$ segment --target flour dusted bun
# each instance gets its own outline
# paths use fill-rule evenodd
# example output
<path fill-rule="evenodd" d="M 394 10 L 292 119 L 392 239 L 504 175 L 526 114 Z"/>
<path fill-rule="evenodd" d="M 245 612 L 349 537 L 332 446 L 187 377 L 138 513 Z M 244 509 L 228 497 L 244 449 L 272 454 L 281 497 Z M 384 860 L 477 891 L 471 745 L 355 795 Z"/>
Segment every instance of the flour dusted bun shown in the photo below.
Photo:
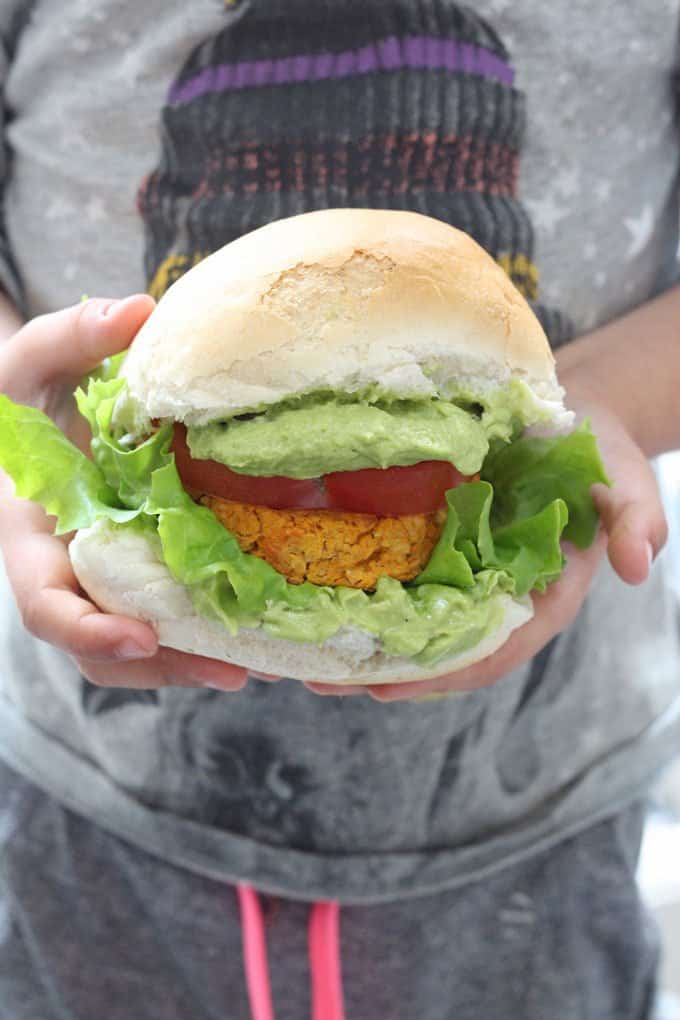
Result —
<path fill-rule="evenodd" d="M 140 418 L 173 419 L 197 425 L 311 391 L 332 389 L 353 393 L 377 384 L 398 396 L 435 395 L 448 385 L 457 384 L 478 395 L 518 378 L 527 384 L 556 423 L 563 419 L 562 391 L 557 382 L 551 352 L 539 322 L 501 268 L 469 236 L 437 220 L 415 213 L 379 210 L 343 209 L 315 212 L 277 221 L 238 239 L 201 262 L 169 289 L 134 341 L 124 367 L 130 392 L 140 411 Z"/>
<path fill-rule="evenodd" d="M 500 626 L 472 648 L 429 667 L 420 666 L 405 658 L 387 655 L 373 637 L 353 627 L 346 628 L 320 646 L 293 642 L 271 636 L 261 629 L 242 629 L 234 637 L 220 624 L 197 615 L 185 587 L 175 581 L 148 538 L 139 532 L 119 528 L 100 520 L 93 527 L 79 531 L 70 546 L 70 555 L 78 581 L 102 609 L 135 617 L 153 624 L 162 645 L 231 662 L 253 670 L 310 681 L 363 684 L 421 680 L 462 668 L 486 657 L 503 644 L 513 630 L 531 619 L 533 611 L 530 599 L 514 599 L 507 595 L 495 596 L 505 605 L 505 615 Z"/>

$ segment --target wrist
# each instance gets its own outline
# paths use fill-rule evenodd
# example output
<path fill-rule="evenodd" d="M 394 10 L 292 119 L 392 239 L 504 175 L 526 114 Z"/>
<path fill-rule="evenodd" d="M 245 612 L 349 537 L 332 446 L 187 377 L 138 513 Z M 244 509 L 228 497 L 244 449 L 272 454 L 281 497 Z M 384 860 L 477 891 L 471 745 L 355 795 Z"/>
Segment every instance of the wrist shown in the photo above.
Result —
<path fill-rule="evenodd" d="M 556 359 L 558 379 L 565 391 L 564 403 L 567 408 L 575 412 L 578 422 L 587 417 L 592 419 L 597 432 L 597 421 L 606 418 L 610 421 L 614 418 L 619 426 L 624 429 L 638 446 L 642 447 L 636 423 L 628 408 L 617 400 L 617 394 L 607 385 L 607 381 L 600 378 L 596 368 L 586 358 L 576 361 L 566 359 L 564 365 L 559 355 Z"/>
<path fill-rule="evenodd" d="M 677 405 L 677 391 L 680 380 L 680 345 L 676 340 L 680 319 L 680 287 L 669 292 L 617 320 L 611 322 L 561 348 L 556 355 L 558 377 L 566 392 L 567 406 L 598 405 L 616 417 L 646 456 L 650 457 L 680 447 L 680 416 Z"/>

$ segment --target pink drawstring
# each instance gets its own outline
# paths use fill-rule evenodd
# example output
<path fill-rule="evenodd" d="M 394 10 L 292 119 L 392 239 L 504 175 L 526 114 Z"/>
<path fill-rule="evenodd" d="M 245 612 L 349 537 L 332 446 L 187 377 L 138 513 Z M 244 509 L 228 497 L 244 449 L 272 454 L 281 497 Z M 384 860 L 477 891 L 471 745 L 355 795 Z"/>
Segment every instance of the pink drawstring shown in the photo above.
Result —
<path fill-rule="evenodd" d="M 256 891 L 250 886 L 239 884 L 237 888 L 241 914 L 244 961 L 249 1002 L 253 1020 L 275 1020 L 273 1013 L 262 908 Z"/>
<path fill-rule="evenodd" d="M 339 905 L 335 902 L 316 902 L 311 909 L 308 934 L 312 992 L 312 1020 L 345 1020 L 341 974 L 339 934 Z M 253 1020 L 274 1020 L 262 909 L 257 892 L 249 885 L 239 884 L 237 888 L 242 922 L 244 959 L 248 996 Z"/>
<path fill-rule="evenodd" d="M 312 1020 L 345 1020 L 341 973 L 339 933 L 339 906 L 337 902 L 316 902 L 311 910 L 309 926 L 309 953 L 312 984 Z"/>

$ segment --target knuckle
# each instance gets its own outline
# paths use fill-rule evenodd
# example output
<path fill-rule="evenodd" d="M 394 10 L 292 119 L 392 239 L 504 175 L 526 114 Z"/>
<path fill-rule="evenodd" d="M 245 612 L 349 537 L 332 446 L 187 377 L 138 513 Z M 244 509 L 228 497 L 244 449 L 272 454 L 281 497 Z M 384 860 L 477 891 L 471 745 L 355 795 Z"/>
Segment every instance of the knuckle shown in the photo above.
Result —
<path fill-rule="evenodd" d="M 102 309 L 110 302 L 97 298 L 90 298 L 72 307 L 68 312 L 66 328 L 71 344 L 76 345 L 77 349 L 87 351 L 88 343 L 93 334 L 104 321 L 101 316 Z"/>
<path fill-rule="evenodd" d="M 73 662 L 74 662 L 82 677 L 95 686 L 101 686 L 101 684 L 96 670 L 92 669 L 91 665 L 85 662 L 77 656 L 72 656 Z"/>
<path fill-rule="evenodd" d="M 86 329 L 89 329 L 98 309 L 101 303 L 98 299 L 88 299 L 74 306 L 70 311 L 70 315 L 69 328 L 72 335 L 75 338 Z"/>
<path fill-rule="evenodd" d="M 664 514 L 660 519 L 657 529 L 656 538 L 656 552 L 660 551 L 667 543 L 669 536 L 669 527 L 667 519 Z"/>
<path fill-rule="evenodd" d="M 42 597 L 42 593 L 38 592 L 22 600 L 19 604 L 19 609 L 20 615 L 23 625 L 27 631 L 35 636 L 40 637 L 44 620 L 44 601 Z"/>
<path fill-rule="evenodd" d="M 149 686 L 160 688 L 189 687 L 195 687 L 200 686 L 200 682 L 188 672 L 183 672 L 173 664 L 159 670 L 155 670 Z"/>
<path fill-rule="evenodd" d="M 115 686 L 115 679 L 105 667 L 103 670 L 100 664 L 96 665 L 74 655 L 73 659 L 82 676 L 90 683 L 97 687 Z"/>
<path fill-rule="evenodd" d="M 182 657 L 182 653 L 176 654 L 173 650 L 162 647 L 153 661 L 146 664 L 144 668 L 149 685 L 157 688 L 188 687 L 200 686 L 201 682 L 189 664 L 185 663 Z"/>

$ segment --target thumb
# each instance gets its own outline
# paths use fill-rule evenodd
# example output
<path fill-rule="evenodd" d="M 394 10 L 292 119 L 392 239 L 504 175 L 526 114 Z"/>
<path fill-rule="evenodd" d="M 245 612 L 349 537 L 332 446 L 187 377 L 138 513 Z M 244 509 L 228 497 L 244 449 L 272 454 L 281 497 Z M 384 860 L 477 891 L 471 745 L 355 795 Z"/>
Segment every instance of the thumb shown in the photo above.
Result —
<path fill-rule="evenodd" d="M 60 382 L 78 383 L 84 374 L 92 370 L 106 357 L 126 349 L 154 307 L 154 300 L 146 294 L 138 294 L 122 300 L 91 299 L 76 306 L 40 316 L 32 320 L 13 336 L 3 350 L 3 374 L 14 383 L 12 388 L 17 399 L 24 400 L 31 397 L 32 393 L 16 393 L 17 382 L 25 377 L 24 386 L 29 386 L 34 392 L 49 383 Z"/>
<path fill-rule="evenodd" d="M 607 467 L 614 484 L 610 490 L 600 485 L 594 488 L 594 499 L 608 538 L 608 556 L 613 567 L 622 579 L 630 584 L 639 584 L 647 578 L 652 560 L 664 545 L 667 537 L 667 525 L 661 498 L 655 475 L 646 457 L 627 432 L 622 428 L 616 434 L 607 436 Z"/>

